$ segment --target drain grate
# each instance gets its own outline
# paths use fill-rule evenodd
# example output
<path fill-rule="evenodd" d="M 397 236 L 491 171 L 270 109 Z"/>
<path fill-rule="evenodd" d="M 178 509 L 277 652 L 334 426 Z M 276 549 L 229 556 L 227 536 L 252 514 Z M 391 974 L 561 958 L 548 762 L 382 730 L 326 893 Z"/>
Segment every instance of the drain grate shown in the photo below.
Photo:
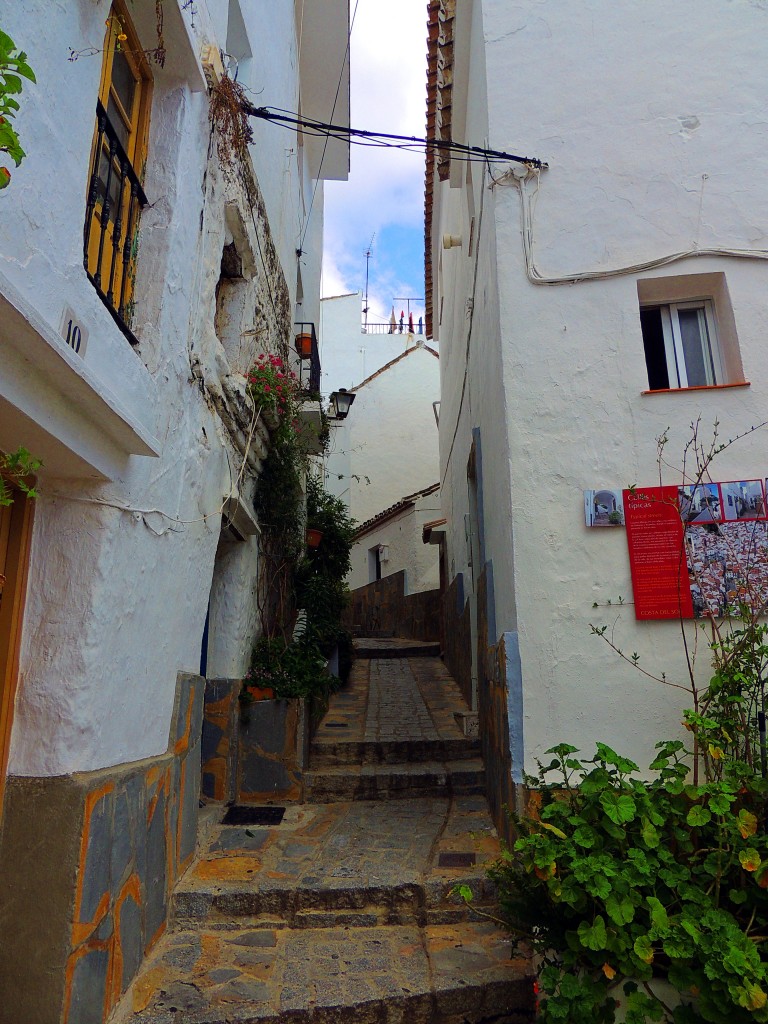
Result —
<path fill-rule="evenodd" d="M 331 728 L 348 728 L 348 723 L 338 722 L 326 722 L 324 727 Z"/>
<path fill-rule="evenodd" d="M 438 865 L 441 867 L 469 867 L 475 865 L 476 861 L 476 854 L 472 852 L 444 852 L 439 855 Z"/>
<path fill-rule="evenodd" d="M 226 825 L 278 825 L 282 822 L 286 808 L 275 806 L 259 807 L 241 806 L 235 805 L 228 808 L 222 823 Z"/>

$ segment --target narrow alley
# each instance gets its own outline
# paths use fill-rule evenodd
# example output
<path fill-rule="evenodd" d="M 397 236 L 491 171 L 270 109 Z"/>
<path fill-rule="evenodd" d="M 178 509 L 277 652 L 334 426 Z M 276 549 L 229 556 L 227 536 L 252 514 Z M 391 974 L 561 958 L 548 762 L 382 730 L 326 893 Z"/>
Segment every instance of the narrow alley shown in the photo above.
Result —
<path fill-rule="evenodd" d="M 175 889 L 169 933 L 158 944 L 115 1015 L 118 1024 L 214 1024 L 267 1021 L 438 1024 L 520 1024 L 533 1018 L 533 985 L 528 961 L 510 959 L 509 936 L 450 892 L 457 884 L 471 887 L 477 907 L 491 911 L 493 893 L 485 869 L 499 854 L 499 843 L 488 813 L 478 739 L 467 738 L 458 723 L 469 714 L 460 692 L 437 655 L 437 645 L 412 641 L 358 640 L 356 660 L 348 686 L 335 694 L 312 742 L 305 803 L 253 808 L 255 824 L 221 825 L 222 804 L 202 810 L 198 855 Z"/>

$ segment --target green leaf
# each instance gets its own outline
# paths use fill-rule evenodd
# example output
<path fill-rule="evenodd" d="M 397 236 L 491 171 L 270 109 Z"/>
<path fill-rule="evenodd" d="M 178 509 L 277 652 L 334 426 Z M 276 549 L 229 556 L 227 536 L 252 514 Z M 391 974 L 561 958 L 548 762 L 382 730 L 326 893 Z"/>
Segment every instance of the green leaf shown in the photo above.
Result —
<path fill-rule="evenodd" d="M 711 821 L 712 815 L 709 809 L 700 805 L 694 805 L 689 811 L 686 820 L 689 825 L 693 827 L 697 827 L 706 825 Z"/>
<path fill-rule="evenodd" d="M 628 795 L 620 795 L 615 792 L 609 791 L 601 793 L 600 802 L 607 816 L 616 824 L 622 824 L 630 822 L 634 819 L 636 812 L 636 805 L 634 799 Z"/>
<path fill-rule="evenodd" d="M 597 874 L 583 884 L 589 894 L 601 900 L 606 900 L 610 895 L 612 891 L 612 887 L 609 879 L 602 875 Z"/>
<path fill-rule="evenodd" d="M 616 767 L 621 774 L 628 774 L 639 770 L 639 766 L 632 761 L 617 754 L 613 749 L 602 743 L 597 743 L 597 758 Z"/>
<path fill-rule="evenodd" d="M 647 897 L 646 901 L 650 909 L 653 929 L 659 936 L 663 936 L 669 933 L 669 921 L 667 912 L 660 900 L 656 897 Z"/>
<path fill-rule="evenodd" d="M 708 804 L 711 811 L 716 814 L 724 814 L 728 812 L 735 797 L 731 795 L 723 793 L 719 793 L 710 797 Z"/>
<path fill-rule="evenodd" d="M 577 930 L 578 937 L 584 947 L 596 951 L 605 949 L 607 936 L 604 919 L 599 914 L 592 925 L 585 921 L 581 922 Z"/>
<path fill-rule="evenodd" d="M 635 907 L 630 898 L 626 896 L 618 896 L 614 894 L 609 896 L 606 900 L 605 904 L 605 908 L 608 915 L 613 922 L 619 925 L 624 925 L 629 923 L 634 919 L 635 913 Z"/>
<path fill-rule="evenodd" d="M 654 957 L 654 951 L 649 935 L 641 935 L 634 941 L 633 948 L 635 953 L 641 961 L 647 964 L 652 964 Z"/>
<path fill-rule="evenodd" d="M 573 842 L 586 849 L 594 848 L 597 844 L 598 840 L 598 833 L 590 826 L 585 824 L 577 828 L 572 835 Z"/>
<path fill-rule="evenodd" d="M 659 846 L 660 840 L 658 831 L 654 826 L 647 818 L 643 818 L 642 821 L 641 835 L 646 846 L 653 849 Z"/>

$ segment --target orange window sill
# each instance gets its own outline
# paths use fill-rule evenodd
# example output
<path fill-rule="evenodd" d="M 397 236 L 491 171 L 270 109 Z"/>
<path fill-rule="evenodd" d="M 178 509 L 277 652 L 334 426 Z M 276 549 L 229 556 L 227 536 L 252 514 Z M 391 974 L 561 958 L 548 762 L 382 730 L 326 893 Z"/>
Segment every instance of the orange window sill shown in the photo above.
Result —
<path fill-rule="evenodd" d="M 726 384 L 695 386 L 684 388 L 677 388 L 645 390 L 640 393 L 643 395 L 653 395 L 683 393 L 694 391 L 711 391 L 738 388 L 750 387 L 752 382 L 746 381 L 741 381 Z"/>

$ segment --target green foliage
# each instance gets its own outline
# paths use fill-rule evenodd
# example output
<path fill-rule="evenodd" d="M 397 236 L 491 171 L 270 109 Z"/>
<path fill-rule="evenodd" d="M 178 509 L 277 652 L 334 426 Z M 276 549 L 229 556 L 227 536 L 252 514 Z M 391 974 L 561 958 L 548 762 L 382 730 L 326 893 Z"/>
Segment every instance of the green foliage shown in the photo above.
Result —
<path fill-rule="evenodd" d="M 0 29 L 0 154 L 7 153 L 18 167 L 26 154 L 20 145 L 19 138 L 11 122 L 20 108 L 19 103 L 16 98 L 22 91 L 23 84 L 22 78 L 35 83 L 35 76 L 27 61 L 26 53 L 17 50 L 13 40 Z M 5 188 L 10 182 L 11 174 L 5 166 L 0 171 L 0 189 Z"/>
<path fill-rule="evenodd" d="M 8 454 L 0 452 L 0 506 L 10 506 L 13 502 L 11 485 L 17 488 L 31 498 L 37 498 L 37 492 L 26 483 L 25 478 L 37 472 L 42 467 L 42 461 L 33 457 L 27 449 L 20 447 L 13 452 Z"/>
<path fill-rule="evenodd" d="M 271 687 L 278 698 L 308 697 L 317 695 L 323 697 L 331 690 L 333 681 L 326 671 L 326 660 L 312 636 L 306 636 L 289 644 L 280 638 L 261 637 L 254 647 L 249 673 L 244 681 L 245 685 L 253 685 L 265 688 Z"/>
<path fill-rule="evenodd" d="M 677 1024 L 742 1024 L 768 1021 L 768 953 L 763 947 L 768 931 L 768 843 L 764 828 L 768 806 L 764 782 L 742 762 L 723 755 L 720 776 L 701 785 L 688 785 L 689 755 L 680 741 L 659 742 L 648 781 L 637 778 L 638 766 L 601 743 L 592 760 L 580 760 L 573 746 L 562 744 L 549 750 L 552 759 L 531 782 L 541 790 L 542 804 L 538 818 L 515 818 L 519 836 L 513 850 L 493 868 L 504 916 L 514 934 L 526 933 L 541 956 L 542 1023 L 611 1024 L 618 1001 L 624 1005 L 627 1022 L 665 1021 Z M 661 975 L 694 1004 L 668 1008 L 645 984 Z"/>
<path fill-rule="evenodd" d="M 350 554 L 354 533 L 354 524 L 343 502 L 327 492 L 317 478 L 307 478 L 307 527 L 322 531 L 322 540 L 318 548 L 310 549 L 299 564 L 296 575 L 297 604 L 306 610 L 309 625 L 323 653 L 330 655 L 335 647 L 340 647 L 340 670 L 343 678 L 351 663 L 351 638 L 341 625 L 342 615 L 349 601 L 349 592 L 344 580 L 350 568 Z"/>

